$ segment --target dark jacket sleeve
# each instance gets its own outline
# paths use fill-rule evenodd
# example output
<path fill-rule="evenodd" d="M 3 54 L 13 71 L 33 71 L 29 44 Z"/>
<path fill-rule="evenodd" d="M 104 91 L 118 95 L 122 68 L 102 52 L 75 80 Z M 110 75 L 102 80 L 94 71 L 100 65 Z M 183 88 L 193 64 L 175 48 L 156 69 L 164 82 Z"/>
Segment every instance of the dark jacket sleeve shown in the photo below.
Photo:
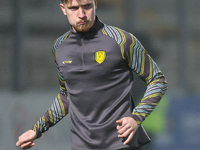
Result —
<path fill-rule="evenodd" d="M 137 122 L 139 124 L 140 124 L 144 121 L 147 116 L 151 114 L 151 113 L 159 103 L 164 94 L 167 89 L 167 82 L 165 77 L 157 65 L 148 53 L 137 39 L 136 37 L 135 37 L 131 34 L 128 35 L 127 42 L 128 46 L 125 50 L 124 54 L 123 54 L 127 61 L 129 66 L 131 69 L 133 71 L 145 82 L 147 86 L 146 91 L 140 103 L 133 109 L 132 116 Z"/>
<path fill-rule="evenodd" d="M 54 59 L 58 74 L 59 83 L 60 91 L 57 96 L 53 102 L 51 106 L 47 111 L 36 123 L 32 128 L 37 134 L 37 138 L 39 138 L 42 134 L 43 133 L 60 121 L 64 116 L 68 114 L 68 110 L 69 104 L 68 98 L 67 91 L 65 87 L 65 82 L 63 77 L 57 66 L 55 55 L 56 50 L 59 45 L 58 43 L 61 43 L 61 39 L 66 36 L 64 36 L 59 38 L 54 42 L 53 47 L 53 53 Z"/>

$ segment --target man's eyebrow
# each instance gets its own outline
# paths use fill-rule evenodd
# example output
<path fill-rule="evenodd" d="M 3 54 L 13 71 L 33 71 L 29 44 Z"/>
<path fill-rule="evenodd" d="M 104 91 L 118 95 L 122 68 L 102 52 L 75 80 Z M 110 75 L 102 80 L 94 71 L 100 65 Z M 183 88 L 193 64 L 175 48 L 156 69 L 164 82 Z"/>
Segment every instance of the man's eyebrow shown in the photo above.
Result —
<path fill-rule="evenodd" d="M 88 2 L 88 3 L 77 5 L 69 5 L 67 6 L 68 8 L 79 7 L 81 6 L 82 7 L 89 5 L 90 5 L 94 4 L 92 2 Z"/>
<path fill-rule="evenodd" d="M 67 8 L 70 8 L 79 7 L 79 5 L 67 5 Z"/>
<path fill-rule="evenodd" d="M 82 5 L 83 6 L 94 4 L 91 2 L 89 2 Z"/>

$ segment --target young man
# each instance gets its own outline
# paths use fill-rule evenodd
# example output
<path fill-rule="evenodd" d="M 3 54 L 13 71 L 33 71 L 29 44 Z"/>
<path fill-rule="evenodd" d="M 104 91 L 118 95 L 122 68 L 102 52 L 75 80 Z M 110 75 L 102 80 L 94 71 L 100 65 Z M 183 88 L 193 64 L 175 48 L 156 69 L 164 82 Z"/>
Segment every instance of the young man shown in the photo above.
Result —
<path fill-rule="evenodd" d="M 35 145 L 34 140 L 40 137 L 42 133 L 48 130 L 52 126 L 62 119 L 65 115 L 69 113 L 71 121 L 71 126 L 72 150 L 113 150 L 126 149 L 139 150 L 141 145 L 145 143 L 144 139 L 146 138 L 143 129 L 139 126 L 144 120 L 154 109 L 164 94 L 167 87 L 166 81 L 164 76 L 155 63 L 137 39 L 133 35 L 115 27 L 107 25 L 101 22 L 96 15 L 95 11 L 97 7 L 97 0 L 63 0 L 60 6 L 64 15 L 66 15 L 71 26 L 70 30 L 56 40 L 53 46 L 53 51 L 55 63 L 57 68 L 60 86 L 60 91 L 52 105 L 46 113 L 39 120 L 32 129 L 22 134 L 16 144 L 24 149 L 30 148 Z M 140 104 L 136 108 L 130 103 L 132 99 L 131 94 L 131 90 L 133 82 L 133 78 L 132 71 L 136 72 L 147 85 L 145 94 Z M 132 106 L 134 109 L 130 110 Z"/>

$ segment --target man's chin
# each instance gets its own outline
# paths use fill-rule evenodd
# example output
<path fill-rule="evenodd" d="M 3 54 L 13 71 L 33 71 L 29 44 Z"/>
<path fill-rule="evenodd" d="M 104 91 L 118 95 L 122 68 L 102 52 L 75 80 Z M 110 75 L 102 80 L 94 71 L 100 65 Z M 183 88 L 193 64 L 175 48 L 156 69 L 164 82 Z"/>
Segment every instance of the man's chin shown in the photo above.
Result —
<path fill-rule="evenodd" d="M 80 27 L 75 27 L 74 29 L 78 32 L 85 32 L 89 30 L 91 28 L 87 26 L 82 26 Z"/>

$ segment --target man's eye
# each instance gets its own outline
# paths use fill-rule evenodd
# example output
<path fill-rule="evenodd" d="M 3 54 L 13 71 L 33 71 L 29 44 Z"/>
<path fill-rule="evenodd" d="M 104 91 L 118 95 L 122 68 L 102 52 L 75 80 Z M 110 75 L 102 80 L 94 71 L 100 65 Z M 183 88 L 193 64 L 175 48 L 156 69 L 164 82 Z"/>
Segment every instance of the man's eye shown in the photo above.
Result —
<path fill-rule="evenodd" d="M 83 7 L 86 9 L 90 9 L 92 5 L 90 4 L 88 4 Z"/>
<path fill-rule="evenodd" d="M 78 7 L 71 7 L 68 9 L 73 10 L 78 10 Z"/>

